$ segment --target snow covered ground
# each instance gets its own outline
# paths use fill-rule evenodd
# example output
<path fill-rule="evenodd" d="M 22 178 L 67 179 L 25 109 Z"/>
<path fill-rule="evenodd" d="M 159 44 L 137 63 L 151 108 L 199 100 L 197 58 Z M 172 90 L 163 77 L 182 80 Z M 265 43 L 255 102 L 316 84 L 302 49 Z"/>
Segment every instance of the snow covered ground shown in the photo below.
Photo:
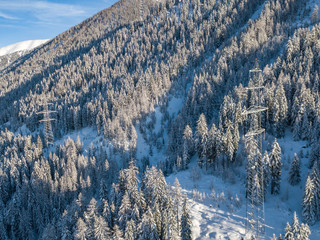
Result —
<path fill-rule="evenodd" d="M 235 169 L 231 175 L 224 177 L 219 173 L 215 174 L 204 173 L 206 172 L 197 168 L 196 158 L 194 156 L 188 170 L 178 172 L 167 177 L 167 182 L 173 186 L 176 177 L 179 181 L 181 186 L 188 197 L 192 218 L 192 229 L 194 239 L 226 239 L 235 240 L 240 239 L 245 236 L 246 199 L 245 198 L 245 170 L 243 166 Z M 301 208 L 303 193 L 307 175 L 310 170 L 307 168 L 308 160 L 307 156 L 309 151 L 305 141 L 293 141 L 291 132 L 287 132 L 285 138 L 277 139 L 282 151 L 282 171 L 281 194 L 276 196 L 270 195 L 270 188 L 266 197 L 265 206 L 265 218 L 266 230 L 265 239 L 271 239 L 274 232 L 277 236 L 284 233 L 287 222 L 291 223 L 294 211 L 296 211 L 300 222 L 302 221 Z M 296 186 L 291 186 L 288 182 L 288 172 L 294 153 L 302 155 L 301 162 L 302 179 L 301 183 Z M 310 227 L 312 233 L 310 237 L 311 240 L 316 240 L 320 239 L 320 222 Z M 196 180 L 191 179 L 198 170 L 201 174 L 200 178 Z M 273 136 L 268 136 L 266 140 L 273 140 Z"/>
<path fill-rule="evenodd" d="M 43 40 L 33 40 L 25 41 L 13 44 L 0 48 L 0 56 L 8 55 L 9 54 L 20 51 L 24 51 L 31 50 L 49 41 L 49 39 L 45 39 Z"/>

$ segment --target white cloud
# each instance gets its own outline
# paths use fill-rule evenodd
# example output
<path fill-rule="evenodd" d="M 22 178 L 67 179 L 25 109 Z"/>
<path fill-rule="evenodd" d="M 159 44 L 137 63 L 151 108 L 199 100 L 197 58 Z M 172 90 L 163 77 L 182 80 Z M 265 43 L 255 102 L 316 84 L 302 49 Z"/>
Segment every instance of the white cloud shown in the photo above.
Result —
<path fill-rule="evenodd" d="M 9 20 L 14 20 L 18 18 L 9 15 L 2 12 L 0 12 L 0 18 L 8 19 Z"/>
<path fill-rule="evenodd" d="M 48 21 L 57 20 L 61 18 L 74 17 L 82 17 L 86 15 L 86 11 L 83 7 L 76 5 L 60 3 L 53 3 L 45 1 L 21 0 L 10 1 L 6 0 L 0 0 L 0 9 L 4 12 L 9 11 L 10 13 L 14 12 L 18 17 L 22 13 L 27 13 L 31 14 L 36 18 L 41 21 Z M 8 14 L 4 13 L 2 17 L 6 16 L 7 19 L 10 19 Z M 17 17 L 11 17 L 12 20 Z"/>

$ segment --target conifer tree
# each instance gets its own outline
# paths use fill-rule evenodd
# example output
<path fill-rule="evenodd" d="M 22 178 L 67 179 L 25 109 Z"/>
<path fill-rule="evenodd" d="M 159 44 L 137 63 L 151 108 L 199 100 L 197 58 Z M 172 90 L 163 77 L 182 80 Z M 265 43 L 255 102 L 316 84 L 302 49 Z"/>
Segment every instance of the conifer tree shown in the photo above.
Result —
<path fill-rule="evenodd" d="M 302 206 L 302 214 L 304 221 L 311 225 L 315 223 L 316 218 L 315 199 L 315 192 L 314 185 L 312 181 L 310 176 L 308 176 L 307 179 L 305 189 Z"/>
<path fill-rule="evenodd" d="M 155 240 L 159 239 L 155 221 L 154 220 L 152 212 L 150 208 L 148 208 L 148 210 L 143 214 L 141 222 L 138 228 L 140 233 L 138 239 L 144 240 L 146 239 Z"/>
<path fill-rule="evenodd" d="M 294 212 L 293 219 L 291 226 L 291 231 L 293 235 L 293 239 L 298 239 L 299 237 L 300 230 L 300 226 L 298 218 L 296 212 Z"/>
<path fill-rule="evenodd" d="M 74 234 L 75 239 L 82 240 L 86 240 L 87 238 L 87 227 L 86 223 L 81 219 L 83 218 L 78 218 L 78 220 L 76 224 L 76 230 Z"/>
<path fill-rule="evenodd" d="M 285 126 L 285 121 L 287 114 L 288 110 L 287 101 L 285 94 L 285 93 L 282 82 L 281 80 L 276 91 L 274 105 L 274 111 L 273 115 L 275 124 L 275 132 L 278 137 L 282 137 L 284 136 Z"/>
<path fill-rule="evenodd" d="M 206 150 L 207 139 L 208 135 L 208 129 L 206 119 L 204 114 L 202 113 L 200 116 L 198 121 L 197 122 L 197 129 L 195 134 L 195 138 L 196 148 L 198 155 L 199 158 L 198 163 L 200 167 L 202 167 L 206 154 L 205 150 Z"/>
<path fill-rule="evenodd" d="M 124 240 L 134 240 L 136 237 L 136 225 L 134 221 L 132 220 L 131 220 L 125 225 L 127 226 L 125 232 L 124 236 Z"/>
<path fill-rule="evenodd" d="M 173 198 L 174 209 L 176 217 L 176 221 L 177 227 L 178 232 L 179 232 L 180 226 L 180 213 L 179 208 L 181 201 L 182 197 L 180 184 L 177 178 L 176 178 L 174 183 Z"/>
<path fill-rule="evenodd" d="M 297 185 L 301 180 L 301 172 L 300 167 L 301 163 L 299 158 L 295 152 L 291 165 L 289 172 L 289 179 L 288 179 L 290 184 L 293 185 Z"/>
<path fill-rule="evenodd" d="M 266 150 L 262 159 L 263 171 L 263 176 L 264 192 L 264 197 L 266 197 L 267 190 L 270 183 L 270 162 L 269 155 Z"/>
<path fill-rule="evenodd" d="M 313 183 L 314 187 L 314 197 L 315 211 L 316 219 L 317 221 L 320 217 L 320 177 L 319 170 L 318 161 L 315 161 L 315 162 L 310 175 L 312 183 Z"/>
<path fill-rule="evenodd" d="M 221 143 L 221 137 L 220 130 L 216 127 L 217 126 L 213 123 L 208 134 L 208 139 L 206 148 L 207 148 L 206 152 L 208 165 L 214 168 L 215 168 L 218 157 L 220 153 Z"/>
<path fill-rule="evenodd" d="M 285 234 L 284 239 L 287 240 L 294 240 L 293 236 L 292 229 L 289 223 L 287 222 L 285 230 Z"/>
<path fill-rule="evenodd" d="M 247 160 L 246 171 L 247 175 L 246 176 L 246 197 L 250 199 L 254 186 L 254 179 L 257 173 L 257 168 L 259 159 L 261 162 L 261 155 L 258 148 L 257 143 L 257 141 L 252 137 L 251 137 L 247 139 L 246 144 L 246 150 L 248 154 Z"/>
<path fill-rule="evenodd" d="M 281 171 L 281 165 L 282 167 L 281 158 L 281 150 L 279 144 L 278 145 L 277 140 L 276 138 L 272 146 L 272 150 L 269 156 L 270 161 L 270 165 L 271 183 L 271 194 L 278 194 L 280 193 L 280 189 Z"/>
<path fill-rule="evenodd" d="M 183 135 L 183 156 L 182 154 L 183 169 L 186 169 L 190 161 L 190 159 L 194 152 L 194 143 L 192 130 L 188 124 L 185 128 Z"/>
<path fill-rule="evenodd" d="M 185 194 L 182 207 L 181 225 L 181 240 L 190 240 L 192 239 L 191 232 L 191 220 L 189 212 L 187 205 L 187 198 Z"/>
<path fill-rule="evenodd" d="M 108 238 L 109 236 L 109 229 L 107 224 L 105 220 L 102 216 L 96 216 L 94 220 L 94 238 L 97 240 L 103 240 Z"/>
<path fill-rule="evenodd" d="M 112 235 L 112 240 L 123 240 L 123 233 L 117 224 L 115 224 L 113 228 Z"/>
<path fill-rule="evenodd" d="M 310 229 L 308 225 L 309 224 L 306 224 L 302 223 L 300 227 L 300 239 L 303 240 L 309 240 L 309 236 L 311 233 Z"/>

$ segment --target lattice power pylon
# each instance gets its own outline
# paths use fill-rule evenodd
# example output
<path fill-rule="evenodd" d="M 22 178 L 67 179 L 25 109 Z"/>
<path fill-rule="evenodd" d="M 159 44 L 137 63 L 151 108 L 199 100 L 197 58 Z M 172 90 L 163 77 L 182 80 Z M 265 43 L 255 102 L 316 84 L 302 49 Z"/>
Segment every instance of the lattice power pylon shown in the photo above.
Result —
<path fill-rule="evenodd" d="M 50 118 L 50 113 L 53 113 L 57 111 L 49 111 L 48 108 L 48 103 L 44 103 L 43 106 L 43 111 L 36 113 L 39 114 L 43 114 L 43 119 L 40 120 L 40 122 L 44 122 L 45 136 L 45 142 L 47 147 L 50 145 L 52 145 L 54 141 L 54 137 L 51 124 L 51 121 L 53 121 L 56 119 Z"/>
<path fill-rule="evenodd" d="M 262 106 L 261 95 L 263 81 L 262 72 L 256 59 L 254 68 L 249 72 L 250 76 L 248 87 L 246 88 L 249 102 L 249 107 L 241 113 L 246 116 L 248 125 L 248 130 L 245 135 L 246 141 L 253 141 L 254 143 L 252 147 L 252 157 L 253 164 L 250 171 L 252 175 L 246 179 L 251 179 L 249 183 L 251 187 L 247 188 L 246 209 L 246 233 L 251 232 L 255 233 L 256 239 L 262 239 L 265 231 L 264 206 L 264 192 L 263 169 L 262 159 L 261 155 L 262 151 L 262 137 L 265 130 L 261 126 L 261 113 L 267 110 L 267 108 Z"/>

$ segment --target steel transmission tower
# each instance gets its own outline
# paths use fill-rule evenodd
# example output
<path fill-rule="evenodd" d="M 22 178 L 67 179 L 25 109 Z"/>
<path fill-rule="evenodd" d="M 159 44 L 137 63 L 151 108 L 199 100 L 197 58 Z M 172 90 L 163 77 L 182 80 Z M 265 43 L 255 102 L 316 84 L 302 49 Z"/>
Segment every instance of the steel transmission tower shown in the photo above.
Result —
<path fill-rule="evenodd" d="M 49 111 L 48 108 L 48 103 L 44 103 L 43 106 L 43 111 L 36 113 L 39 114 L 43 114 L 43 119 L 40 120 L 40 122 L 44 122 L 45 136 L 45 142 L 47 147 L 50 145 L 52 145 L 54 141 L 54 137 L 51 124 L 51 121 L 53 121 L 56 119 L 50 118 L 50 113 L 53 113 L 57 111 Z"/>
<path fill-rule="evenodd" d="M 262 135 L 265 130 L 261 126 L 261 113 L 267 110 L 267 108 L 262 106 L 261 97 L 263 86 L 263 80 L 262 73 L 256 58 L 255 67 L 248 72 L 250 77 L 248 86 L 246 89 L 249 102 L 249 107 L 241 113 L 246 116 L 248 127 L 248 132 L 245 134 L 246 142 L 250 141 L 254 144 L 251 144 L 251 156 L 253 163 L 249 171 L 250 171 L 251 176 L 247 176 L 249 187 L 247 187 L 246 202 L 246 234 L 250 231 L 255 233 L 256 239 L 262 239 L 265 231 L 264 206 L 264 191 L 263 168 L 261 153 L 262 153 Z"/>

